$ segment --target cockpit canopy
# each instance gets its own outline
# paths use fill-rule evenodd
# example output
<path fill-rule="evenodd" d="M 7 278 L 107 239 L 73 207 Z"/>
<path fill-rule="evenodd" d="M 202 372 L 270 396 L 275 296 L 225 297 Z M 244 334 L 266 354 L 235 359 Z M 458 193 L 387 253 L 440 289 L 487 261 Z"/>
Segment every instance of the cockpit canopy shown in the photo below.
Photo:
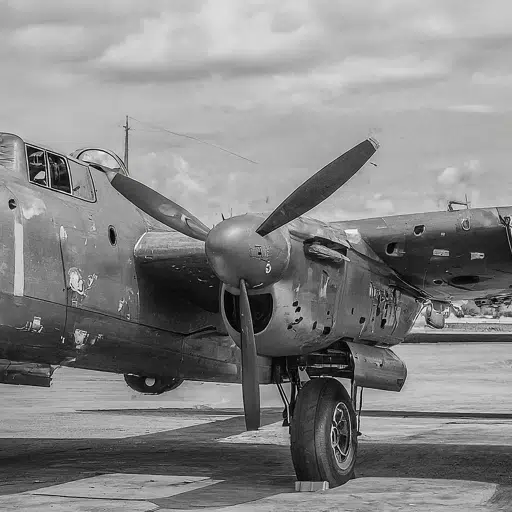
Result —
<path fill-rule="evenodd" d="M 34 153 L 32 156 L 33 165 L 37 165 L 37 160 L 39 157 L 42 165 L 43 155 L 43 151 L 49 150 L 53 153 L 57 153 L 39 144 L 32 144 L 24 141 L 18 136 L 14 134 L 0 132 L 0 168 L 13 173 L 25 172 L 26 163 L 25 144 L 40 148 L 40 156 Z M 128 171 L 123 161 L 117 154 L 110 150 L 102 148 L 92 147 L 85 147 L 72 152 L 69 156 L 75 159 L 85 162 L 96 163 L 103 167 L 107 167 L 124 175 L 129 176 Z"/>
<path fill-rule="evenodd" d="M 120 157 L 112 151 L 107 149 L 91 147 L 86 147 L 77 150 L 71 153 L 70 156 L 85 162 L 95 163 L 118 172 L 126 176 L 129 176 L 128 170 Z"/>
<path fill-rule="evenodd" d="M 128 175 L 126 167 L 118 155 L 109 150 L 92 147 L 88 147 L 77 150 L 68 156 L 40 145 L 26 142 L 16 135 L 8 133 L 0 133 L 0 173 L 7 172 L 24 180 L 28 178 L 30 183 L 92 202 L 96 200 L 95 190 L 90 168 L 94 167 L 103 172 L 110 170 Z"/>

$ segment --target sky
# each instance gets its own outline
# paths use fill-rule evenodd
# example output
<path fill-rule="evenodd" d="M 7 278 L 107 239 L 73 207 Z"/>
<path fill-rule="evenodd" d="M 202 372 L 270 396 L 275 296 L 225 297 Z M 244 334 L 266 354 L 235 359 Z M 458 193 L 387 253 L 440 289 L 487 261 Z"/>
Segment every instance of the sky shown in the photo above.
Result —
<path fill-rule="evenodd" d="M 474 207 L 512 204 L 511 136 L 512 130 L 512 6 L 507 0 L 421 0 L 376 0 L 355 2 L 347 0 L 215 0 L 0 0 L 0 129 L 66 152 L 88 145 L 107 147 L 123 155 L 123 121 L 130 115 L 130 175 L 151 186 L 211 224 L 219 222 L 221 215 L 270 210 L 317 170 L 371 134 L 382 144 L 377 154 L 354 178 L 310 214 L 323 220 L 339 220 L 445 209 L 447 200 L 468 197 Z M 154 126 L 192 136 L 244 156 L 245 160 L 210 146 L 160 130 Z"/>

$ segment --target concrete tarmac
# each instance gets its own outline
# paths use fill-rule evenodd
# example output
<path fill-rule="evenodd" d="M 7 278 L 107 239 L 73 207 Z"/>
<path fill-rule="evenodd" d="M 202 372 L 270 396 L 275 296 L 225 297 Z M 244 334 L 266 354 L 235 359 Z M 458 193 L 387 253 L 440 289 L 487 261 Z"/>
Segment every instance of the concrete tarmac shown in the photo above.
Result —
<path fill-rule="evenodd" d="M 401 394 L 366 390 L 356 479 L 337 489 L 314 493 L 294 493 L 295 477 L 290 459 L 287 429 L 280 427 L 281 405 L 273 386 L 263 387 L 262 429 L 255 433 L 244 433 L 240 386 L 188 383 L 171 392 L 157 397 L 140 395 L 127 388 L 121 376 L 70 369 L 58 369 L 51 389 L 0 385 L 0 511 L 150 511 L 154 510 L 293 511 L 341 510 L 348 511 L 408 510 L 423 511 L 512 510 L 512 351 L 510 344 L 457 343 L 440 345 L 402 345 L 395 350 L 408 365 L 409 378 Z"/>

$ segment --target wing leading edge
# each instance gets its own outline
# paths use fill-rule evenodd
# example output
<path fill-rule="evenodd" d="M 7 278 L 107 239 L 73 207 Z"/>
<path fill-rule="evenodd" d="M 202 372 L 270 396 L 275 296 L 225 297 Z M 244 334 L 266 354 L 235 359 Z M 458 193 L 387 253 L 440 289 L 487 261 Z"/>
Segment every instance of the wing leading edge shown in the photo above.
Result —
<path fill-rule="evenodd" d="M 193 239 L 175 231 L 149 231 L 144 234 L 135 245 L 134 252 L 135 261 L 140 271 L 150 278 L 163 282 L 168 283 L 170 293 L 178 293 L 207 311 L 214 312 L 219 312 L 219 294 L 220 282 L 211 269 L 206 258 L 204 247 L 204 242 Z"/>

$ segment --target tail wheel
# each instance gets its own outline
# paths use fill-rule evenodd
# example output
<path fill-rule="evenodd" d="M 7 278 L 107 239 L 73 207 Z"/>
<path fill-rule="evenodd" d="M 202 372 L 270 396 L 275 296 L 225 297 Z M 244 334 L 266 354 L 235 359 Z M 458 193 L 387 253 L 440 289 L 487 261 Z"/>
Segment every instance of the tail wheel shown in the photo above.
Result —
<path fill-rule="evenodd" d="M 291 454 L 298 481 L 328 481 L 331 487 L 336 487 L 345 483 L 353 477 L 357 453 L 357 426 L 356 415 L 349 395 L 341 383 L 332 378 L 316 378 L 307 382 L 298 394 L 291 426 Z"/>

